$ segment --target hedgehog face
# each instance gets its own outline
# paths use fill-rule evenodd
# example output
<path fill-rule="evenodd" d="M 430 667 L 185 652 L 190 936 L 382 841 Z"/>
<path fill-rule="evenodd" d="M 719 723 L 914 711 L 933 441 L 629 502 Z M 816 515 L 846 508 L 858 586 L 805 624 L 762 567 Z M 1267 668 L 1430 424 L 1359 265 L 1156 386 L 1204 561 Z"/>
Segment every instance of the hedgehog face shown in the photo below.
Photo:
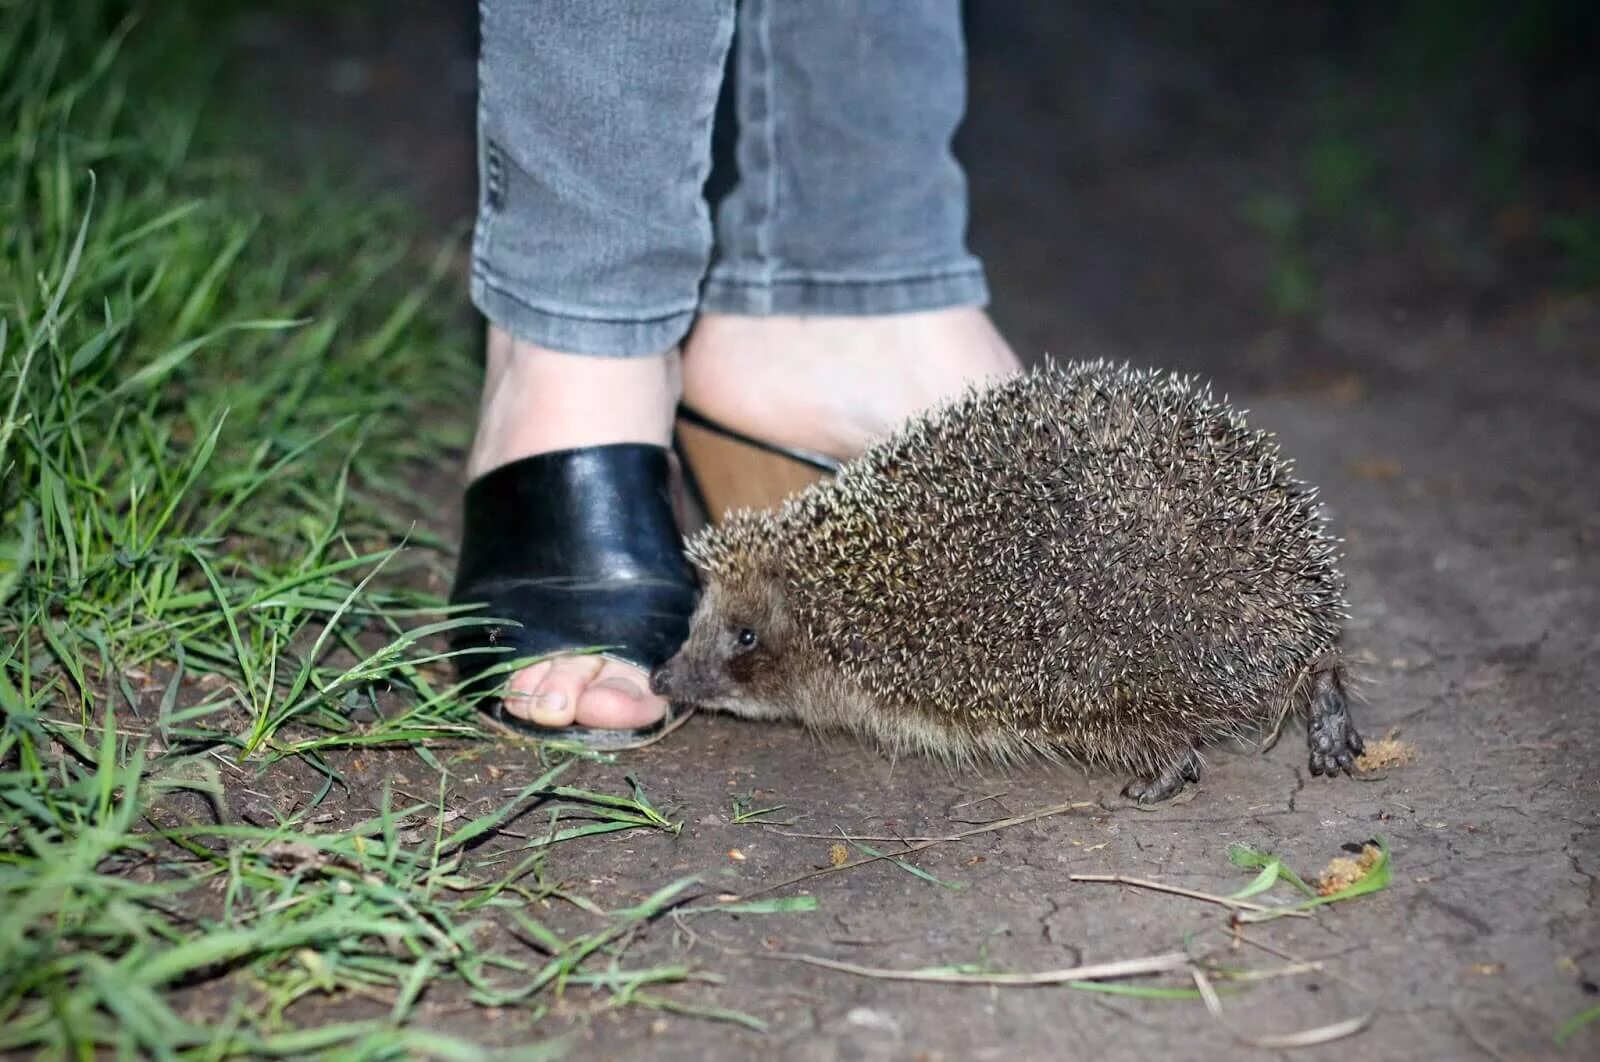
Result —
<path fill-rule="evenodd" d="M 753 719 L 772 720 L 796 717 L 790 677 L 794 667 L 795 629 L 784 600 L 779 577 L 752 577 L 741 579 L 713 579 L 704 591 L 691 624 L 689 636 L 677 653 L 651 675 L 651 691 L 675 701 Z"/>

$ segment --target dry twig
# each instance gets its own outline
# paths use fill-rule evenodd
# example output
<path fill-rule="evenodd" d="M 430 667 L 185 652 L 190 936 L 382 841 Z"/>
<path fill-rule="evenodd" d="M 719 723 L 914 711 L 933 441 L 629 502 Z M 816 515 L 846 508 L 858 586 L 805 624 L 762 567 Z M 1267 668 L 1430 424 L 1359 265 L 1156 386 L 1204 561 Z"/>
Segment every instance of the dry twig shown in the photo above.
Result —
<path fill-rule="evenodd" d="M 1075 881 L 1118 884 L 1168 893 L 1236 909 L 1267 912 L 1295 917 L 1309 917 L 1309 913 L 1266 906 L 1247 901 L 1185 888 L 1180 886 L 1114 874 L 1069 874 L 1067 879 Z"/>
<path fill-rule="evenodd" d="M 986 974 L 944 969 L 922 969 L 902 970 L 866 966 L 817 956 L 795 953 L 773 953 L 762 956 L 770 959 L 803 963 L 808 965 L 875 979 L 960 984 L 1015 986 L 1037 986 L 1112 979 L 1163 972 L 1190 967 L 1191 959 L 1183 951 L 1032 973 L 1000 972 Z"/>
<path fill-rule="evenodd" d="M 1220 999 L 1206 974 L 1197 964 L 1189 968 L 1196 987 L 1209 1013 L 1220 1024 L 1240 1043 L 1257 1048 L 1282 1050 L 1320 1045 L 1353 1035 L 1363 1030 L 1374 1017 L 1372 1012 L 1353 1018 L 1295 1032 L 1252 1035 L 1241 1032 L 1223 1017 Z"/>

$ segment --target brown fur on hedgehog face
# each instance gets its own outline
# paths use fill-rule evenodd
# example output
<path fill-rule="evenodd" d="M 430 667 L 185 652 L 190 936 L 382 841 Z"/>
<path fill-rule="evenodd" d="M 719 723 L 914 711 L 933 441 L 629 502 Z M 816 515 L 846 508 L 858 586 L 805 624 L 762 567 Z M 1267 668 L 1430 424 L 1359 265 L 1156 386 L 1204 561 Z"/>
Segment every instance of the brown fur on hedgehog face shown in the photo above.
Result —
<path fill-rule="evenodd" d="M 802 718 L 804 699 L 795 696 L 807 673 L 817 670 L 789 611 L 781 573 L 763 566 L 726 579 L 709 579 L 691 623 L 690 635 L 674 656 L 651 675 L 651 690 L 676 701 L 752 719 L 777 720 Z"/>

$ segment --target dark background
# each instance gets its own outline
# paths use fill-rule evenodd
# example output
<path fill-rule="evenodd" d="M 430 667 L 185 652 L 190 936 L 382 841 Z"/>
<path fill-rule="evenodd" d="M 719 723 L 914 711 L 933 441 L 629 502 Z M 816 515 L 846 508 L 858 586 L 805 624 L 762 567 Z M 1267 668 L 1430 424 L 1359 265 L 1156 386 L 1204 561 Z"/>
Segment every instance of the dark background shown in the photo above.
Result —
<path fill-rule="evenodd" d="M 1576 0 L 1251 3 L 1246 0 L 1031 2 L 969 3 L 970 107 L 956 147 L 968 168 L 973 198 L 971 241 L 989 262 L 1000 323 L 1025 355 L 1103 353 L 1218 372 L 1237 385 L 1271 383 L 1329 357 L 1351 354 L 1337 319 L 1352 309 L 1475 321 L 1510 312 L 1530 299 L 1593 291 L 1600 277 L 1600 5 Z M 437 226 L 469 221 L 476 187 L 471 160 L 476 6 L 445 0 L 407 0 L 382 5 L 247 4 L 227 76 L 270 114 L 259 128 L 273 143 L 291 180 L 349 162 L 378 184 L 416 194 Z M 1289 371 L 1264 348 L 1289 343 L 1299 352 Z"/>

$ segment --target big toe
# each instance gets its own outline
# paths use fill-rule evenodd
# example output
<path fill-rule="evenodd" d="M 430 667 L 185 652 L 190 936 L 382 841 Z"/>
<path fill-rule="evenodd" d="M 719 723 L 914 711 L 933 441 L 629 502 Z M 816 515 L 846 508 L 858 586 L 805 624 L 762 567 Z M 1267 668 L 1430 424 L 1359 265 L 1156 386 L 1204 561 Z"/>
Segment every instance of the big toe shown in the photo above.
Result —
<path fill-rule="evenodd" d="M 647 726 L 662 718 L 668 710 L 667 700 L 649 693 L 647 674 L 643 670 L 607 659 L 577 701 L 576 721 L 582 725 L 599 729 L 634 729 Z"/>

